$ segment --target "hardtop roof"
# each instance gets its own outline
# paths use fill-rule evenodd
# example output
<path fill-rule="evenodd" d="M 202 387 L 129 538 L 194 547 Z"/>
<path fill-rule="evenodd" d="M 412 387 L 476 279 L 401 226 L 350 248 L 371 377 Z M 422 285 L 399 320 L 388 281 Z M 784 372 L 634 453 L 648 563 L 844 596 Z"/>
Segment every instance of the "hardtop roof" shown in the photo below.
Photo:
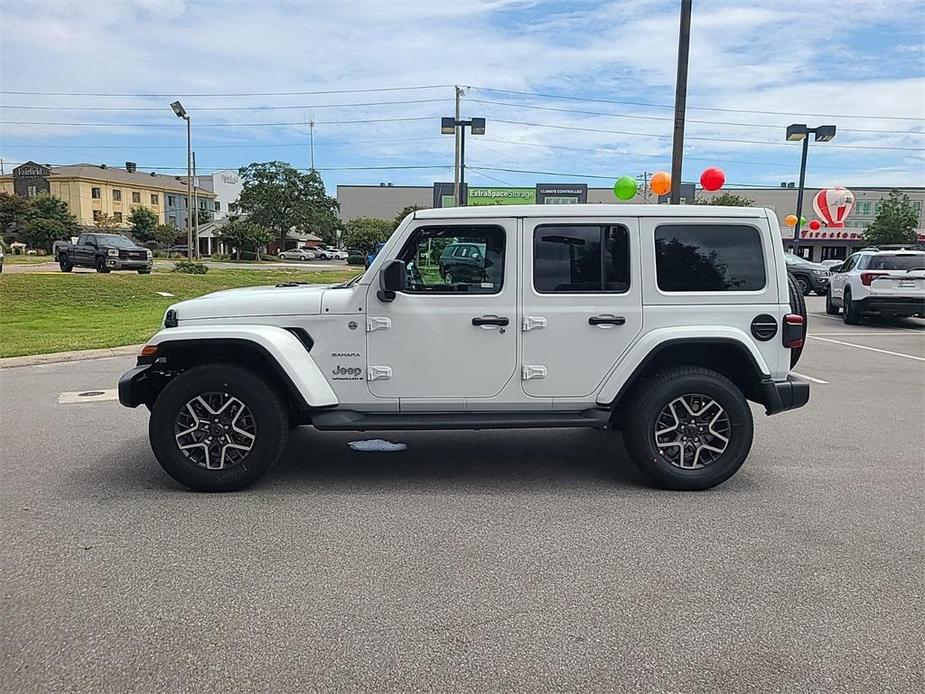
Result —
<path fill-rule="evenodd" d="M 456 219 L 496 217 L 658 217 L 662 218 L 679 217 L 726 217 L 759 218 L 767 217 L 768 211 L 763 208 L 751 207 L 732 207 L 704 205 L 630 204 L 567 204 L 561 205 L 535 204 L 533 205 L 496 205 L 422 209 L 414 212 L 414 219 Z"/>

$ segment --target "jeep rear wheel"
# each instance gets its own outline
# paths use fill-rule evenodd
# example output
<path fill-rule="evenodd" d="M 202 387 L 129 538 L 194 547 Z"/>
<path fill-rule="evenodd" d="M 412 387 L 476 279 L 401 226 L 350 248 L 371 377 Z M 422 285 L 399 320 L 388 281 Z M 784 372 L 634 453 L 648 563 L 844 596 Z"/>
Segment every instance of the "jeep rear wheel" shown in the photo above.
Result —
<path fill-rule="evenodd" d="M 261 477 L 278 459 L 285 445 L 288 423 L 285 407 L 274 390 L 253 372 L 231 365 L 211 364 L 190 369 L 176 377 L 165 386 L 154 403 L 149 424 L 149 436 L 156 458 L 168 474 L 182 484 L 198 491 L 220 492 L 241 489 Z"/>
<path fill-rule="evenodd" d="M 663 371 L 646 380 L 633 395 L 628 405 L 629 417 L 623 434 L 626 446 L 635 464 L 656 486 L 678 490 L 704 490 L 724 482 L 736 472 L 746 459 L 751 447 L 753 435 L 752 416 L 744 396 L 735 384 L 720 374 L 700 367 L 680 367 Z"/>

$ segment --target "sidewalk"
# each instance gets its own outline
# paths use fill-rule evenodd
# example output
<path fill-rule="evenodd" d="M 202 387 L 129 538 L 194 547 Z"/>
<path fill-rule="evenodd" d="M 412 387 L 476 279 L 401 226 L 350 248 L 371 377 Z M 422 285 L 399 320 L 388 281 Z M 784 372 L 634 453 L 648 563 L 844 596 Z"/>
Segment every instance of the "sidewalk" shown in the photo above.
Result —
<path fill-rule="evenodd" d="M 34 355 L 0 358 L 0 369 L 46 364 L 61 363 L 124 356 L 137 354 L 143 345 L 139 344 L 118 347 Z"/>

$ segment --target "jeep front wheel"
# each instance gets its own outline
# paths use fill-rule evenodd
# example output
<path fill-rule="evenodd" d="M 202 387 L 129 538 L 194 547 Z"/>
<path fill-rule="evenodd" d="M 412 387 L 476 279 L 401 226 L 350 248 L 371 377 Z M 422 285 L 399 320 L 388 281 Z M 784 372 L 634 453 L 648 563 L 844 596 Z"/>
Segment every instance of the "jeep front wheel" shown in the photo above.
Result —
<path fill-rule="evenodd" d="M 663 371 L 646 380 L 635 393 L 627 407 L 629 413 L 624 432 L 626 446 L 635 464 L 656 486 L 677 490 L 701 490 L 710 488 L 727 480 L 739 469 L 750 451 L 753 435 L 752 415 L 744 396 L 737 386 L 719 373 L 699 367 L 680 367 Z"/>
<path fill-rule="evenodd" d="M 256 374 L 232 365 L 212 364 L 193 368 L 177 376 L 164 387 L 154 403 L 149 424 L 149 437 L 157 460 L 168 474 L 180 483 L 197 491 L 219 492 L 239 490 L 257 480 L 276 462 L 284 448 L 288 426 L 286 410 L 277 393 Z"/>

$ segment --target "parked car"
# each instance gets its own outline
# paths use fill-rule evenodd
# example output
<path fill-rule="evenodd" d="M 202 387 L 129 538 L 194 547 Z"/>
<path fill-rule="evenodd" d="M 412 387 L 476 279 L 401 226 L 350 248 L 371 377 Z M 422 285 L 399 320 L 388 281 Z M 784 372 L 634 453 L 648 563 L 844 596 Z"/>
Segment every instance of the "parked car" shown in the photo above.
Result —
<path fill-rule="evenodd" d="M 472 282 L 480 282 L 486 275 L 487 266 L 492 262 L 486 259 L 486 244 L 468 243 L 452 243 L 446 246 L 441 254 L 438 266 L 440 274 L 448 285 L 452 285 L 459 281 Z"/>
<path fill-rule="evenodd" d="M 826 313 L 835 315 L 842 311 L 844 322 L 848 324 L 861 323 L 865 314 L 876 313 L 891 316 L 925 316 L 925 252 L 914 250 L 892 250 L 866 249 L 853 254 L 844 263 L 832 269 L 832 278 L 826 300 Z"/>
<path fill-rule="evenodd" d="M 323 249 L 318 249 L 317 254 L 318 259 L 325 260 L 346 260 L 348 256 L 347 251 L 339 249 L 329 249 L 321 248 Z"/>
<path fill-rule="evenodd" d="M 794 278 L 801 291 L 805 296 L 814 291 L 819 296 L 825 295 L 829 280 L 829 271 L 824 265 L 809 261 L 792 253 L 785 252 L 784 255 L 788 270 Z"/>
<path fill-rule="evenodd" d="M 121 235 L 108 233 L 83 233 L 78 238 L 76 244 L 62 241 L 55 242 L 53 249 L 57 261 L 62 272 L 69 272 L 75 267 L 95 268 L 99 273 L 107 273 L 113 270 L 134 270 L 141 274 L 149 274 L 153 267 L 153 255 L 150 250 Z"/>
<path fill-rule="evenodd" d="M 166 252 L 167 252 L 168 256 L 176 256 L 187 257 L 188 255 L 189 246 L 186 244 L 178 244 L 168 248 Z"/>
<path fill-rule="evenodd" d="M 631 458 L 656 485 L 673 489 L 706 489 L 729 479 L 744 462 L 754 437 L 750 399 L 772 414 L 806 405 L 810 385 L 789 375 L 805 340 L 806 314 L 802 296 L 788 275 L 775 213 L 762 208 L 596 204 L 469 207 L 417 211 L 405 218 L 365 273 L 343 284 L 323 286 L 294 283 L 227 290 L 172 305 L 165 314 L 164 328 L 147 341 L 136 366 L 121 377 L 118 390 L 122 405 L 150 407 L 149 437 L 157 460 L 170 475 L 188 487 L 209 492 L 240 489 L 263 475 L 282 454 L 290 428 L 303 423 L 322 430 L 354 431 L 572 427 L 621 430 Z M 414 264 L 447 244 L 472 245 L 497 258 L 497 275 L 447 284 L 433 267 L 415 271 Z"/>
<path fill-rule="evenodd" d="M 831 273 L 833 268 L 840 265 L 844 263 L 844 259 L 828 259 L 822 260 L 819 264 L 823 266 Z"/>
<path fill-rule="evenodd" d="M 311 250 L 303 248 L 297 248 L 288 250 L 279 253 L 279 258 L 283 260 L 290 260 L 307 261 L 315 259 L 317 257 L 315 252 Z"/>

